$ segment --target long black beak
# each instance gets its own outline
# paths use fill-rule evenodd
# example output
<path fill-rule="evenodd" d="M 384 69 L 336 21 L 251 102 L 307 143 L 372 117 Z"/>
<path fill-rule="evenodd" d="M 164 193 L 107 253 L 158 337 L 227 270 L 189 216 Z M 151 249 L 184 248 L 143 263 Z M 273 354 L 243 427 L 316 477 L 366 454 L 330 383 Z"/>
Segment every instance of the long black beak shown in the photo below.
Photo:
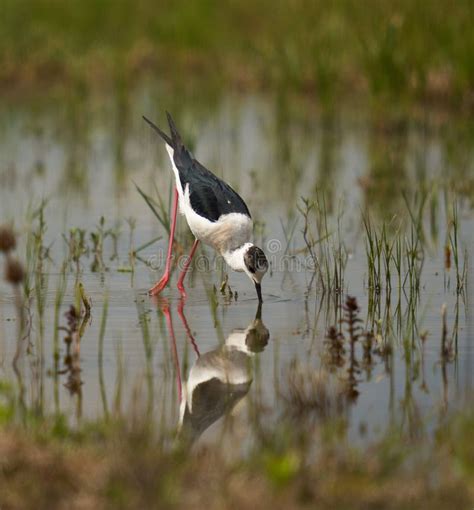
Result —
<path fill-rule="evenodd" d="M 256 289 L 259 302 L 260 303 L 262 303 L 263 302 L 262 297 L 261 288 L 261 284 L 256 282 L 255 283 L 255 287 Z"/>

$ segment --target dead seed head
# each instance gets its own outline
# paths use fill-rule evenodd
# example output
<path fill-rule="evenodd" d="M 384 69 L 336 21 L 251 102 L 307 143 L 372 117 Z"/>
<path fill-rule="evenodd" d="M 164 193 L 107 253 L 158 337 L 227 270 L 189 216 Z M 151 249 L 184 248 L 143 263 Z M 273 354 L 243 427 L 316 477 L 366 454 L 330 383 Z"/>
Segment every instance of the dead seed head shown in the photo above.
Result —
<path fill-rule="evenodd" d="M 347 296 L 346 301 L 344 305 L 344 309 L 349 312 L 357 313 L 359 310 L 359 308 L 356 297 Z"/>
<path fill-rule="evenodd" d="M 9 283 L 13 285 L 19 285 L 23 281 L 24 277 L 24 270 L 22 264 L 18 260 L 12 259 L 8 259 L 5 270 L 5 280 Z"/>
<path fill-rule="evenodd" d="M 8 226 L 0 226 L 0 252 L 7 253 L 15 249 L 16 245 L 16 240 L 15 235 L 12 228 Z"/>

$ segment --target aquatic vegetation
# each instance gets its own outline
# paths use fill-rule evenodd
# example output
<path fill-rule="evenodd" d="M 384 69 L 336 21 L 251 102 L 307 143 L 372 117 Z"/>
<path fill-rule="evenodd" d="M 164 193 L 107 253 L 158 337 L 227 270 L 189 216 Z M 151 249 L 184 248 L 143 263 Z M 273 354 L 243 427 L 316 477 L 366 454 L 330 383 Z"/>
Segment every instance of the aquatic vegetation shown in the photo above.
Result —
<path fill-rule="evenodd" d="M 459 222 L 458 209 L 456 204 L 453 204 L 451 225 L 453 226 L 448 231 L 449 245 L 445 244 L 453 255 L 454 265 L 456 280 L 456 293 L 461 293 L 464 289 L 467 278 L 467 250 L 464 251 L 464 255 L 462 265 L 461 264 L 461 258 L 458 235 L 459 237 Z M 448 271 L 449 269 L 449 257 L 448 255 L 445 266 Z"/>
<path fill-rule="evenodd" d="M 0 226 L 0 252 L 3 256 L 4 260 L 4 280 L 13 287 L 15 299 L 15 307 L 17 318 L 17 352 L 14 359 L 17 360 L 20 353 L 21 344 L 26 327 L 25 304 L 24 296 L 20 286 L 25 281 L 25 270 L 23 264 L 16 259 L 12 253 L 16 247 L 16 236 L 11 226 Z"/>
<path fill-rule="evenodd" d="M 346 351 L 344 347 L 345 340 L 344 336 L 336 326 L 331 326 L 328 330 L 326 336 L 326 344 L 327 352 L 326 356 L 325 361 L 330 368 L 339 367 L 343 366 L 345 362 L 345 355 Z"/>
<path fill-rule="evenodd" d="M 0 507 L 17 507 L 62 505 L 126 507 L 235 506 L 253 508 L 261 504 L 287 508 L 318 505 L 323 508 L 424 507 L 472 506 L 469 436 L 471 388 L 468 263 L 472 241 L 472 194 L 469 186 L 472 156 L 469 124 L 447 113 L 442 117 L 375 116 L 334 110 L 318 114 L 307 101 L 294 102 L 284 98 L 241 97 L 211 106 L 207 99 L 176 105 L 177 114 L 194 140 L 194 150 L 212 160 L 253 202 L 255 233 L 270 260 L 267 296 L 262 310 L 267 328 L 257 321 L 247 334 L 254 351 L 241 373 L 244 383 L 228 390 L 221 402 L 214 399 L 218 385 L 212 379 L 193 396 L 200 407 L 188 410 L 198 431 L 192 449 L 178 440 L 180 417 L 178 374 L 184 391 L 192 369 L 210 359 L 224 363 L 242 358 L 225 344 L 231 331 L 244 329 L 255 316 L 256 298 L 206 250 L 195 262 L 188 299 L 179 302 L 173 287 L 157 302 L 145 295 L 169 229 L 168 171 L 164 187 L 155 149 L 132 112 L 165 107 L 178 92 L 153 86 L 135 89 L 132 102 L 130 84 L 124 83 L 119 96 L 99 103 L 86 92 L 65 118 L 76 123 L 65 144 L 59 105 L 18 112 L 15 105 L 4 117 L 4 162 L 0 166 L 0 201 L 5 225 L 0 234 L 0 322 Z M 63 194 L 63 163 L 80 159 Z M 23 274 L 12 264 L 5 280 L 6 260 L 19 261 Z M 157 181 L 137 194 L 133 181 L 144 183 Z M 319 80 L 332 75 L 322 59 Z M 40 190 L 53 190 L 47 203 L 40 200 Z M 189 241 L 183 230 L 178 239 L 180 249 Z M 76 132 L 82 140 L 76 145 L 69 137 Z"/>
<path fill-rule="evenodd" d="M 428 194 L 422 194 L 420 198 L 415 195 L 412 203 L 405 197 L 405 212 L 398 218 L 394 217 L 388 222 L 382 221 L 380 226 L 376 226 L 369 212 L 362 213 L 363 236 L 361 241 L 365 249 L 367 261 L 367 286 L 371 293 L 378 295 L 383 289 L 389 294 L 396 283 L 399 292 L 406 289 L 410 293 L 419 292 L 426 253 L 426 242 L 423 225 Z M 306 267 L 312 270 L 322 291 L 344 292 L 344 275 L 348 261 L 348 251 L 343 240 L 346 225 L 343 212 L 339 212 L 336 220 L 328 215 L 324 198 L 317 196 L 315 200 L 303 199 L 303 205 L 298 207 L 303 223 L 302 232 L 305 248 L 296 252 L 308 254 L 311 267 Z M 458 290 L 462 288 L 461 282 L 466 279 L 466 266 L 460 267 L 460 262 L 455 260 L 456 273 L 459 280 Z M 449 248 L 459 254 L 457 235 L 458 227 L 456 215 L 452 223 L 456 234 L 450 235 L 450 246 L 456 245 L 456 249 Z M 332 220 L 331 230 L 328 226 Z"/>
<path fill-rule="evenodd" d="M 159 222 L 165 230 L 169 236 L 170 230 L 170 219 L 167 206 L 165 206 L 164 201 L 160 193 L 156 189 L 157 200 L 145 193 L 139 186 L 135 184 L 135 186 L 138 192 L 142 197 Z"/>
<path fill-rule="evenodd" d="M 83 229 L 77 228 L 73 228 L 69 230 L 69 236 L 66 238 L 64 235 L 65 242 L 67 243 L 70 261 L 74 264 L 76 274 L 80 274 L 80 263 L 81 257 L 89 254 L 88 248 L 86 242 L 86 231 Z"/>
<path fill-rule="evenodd" d="M 324 371 L 315 371 L 309 367 L 305 366 L 298 362 L 294 361 L 290 364 L 286 377 L 285 390 L 280 396 L 284 402 L 285 415 L 297 421 L 301 426 L 301 421 L 311 416 L 313 420 L 327 421 L 341 416 L 346 406 L 346 393 L 343 385 L 339 382 L 333 385 Z"/>
<path fill-rule="evenodd" d="M 303 227 L 301 232 L 304 240 L 305 246 L 304 252 L 309 254 L 310 267 L 322 290 L 330 292 L 341 293 L 344 289 L 344 272 L 348 258 L 347 251 L 341 237 L 341 221 L 342 213 L 338 215 L 336 227 L 330 231 L 328 225 L 328 213 L 324 196 L 317 195 L 314 201 L 302 197 L 302 206 L 298 205 L 298 209 L 303 219 Z M 313 278 L 308 287 L 312 286 Z"/>
<path fill-rule="evenodd" d="M 60 328 L 65 331 L 64 343 L 66 344 L 66 353 L 64 359 L 64 367 L 58 374 L 67 374 L 67 380 L 65 384 L 71 394 L 79 394 L 83 383 L 80 377 L 80 336 L 81 338 L 80 330 L 84 328 L 79 326 L 79 317 L 75 308 L 72 304 L 70 308 L 66 313 L 67 325 Z"/>
<path fill-rule="evenodd" d="M 392 274 L 395 275 L 399 290 L 407 288 L 411 292 L 417 292 L 420 287 L 421 277 L 425 255 L 424 250 L 422 225 L 424 200 L 419 208 L 415 219 L 410 206 L 406 201 L 406 215 L 410 219 L 408 227 L 404 226 L 400 220 L 397 227 L 393 228 L 394 219 L 388 223 L 383 222 L 380 228 L 375 227 L 369 215 L 363 214 L 363 222 L 366 236 L 365 243 L 368 266 L 368 288 L 375 293 L 380 293 L 383 288 L 390 292 L 392 287 Z"/>
<path fill-rule="evenodd" d="M 68 252 L 68 259 L 75 269 L 76 276 L 81 273 L 81 259 L 84 258 L 94 257 L 89 270 L 93 272 L 102 272 L 107 270 L 108 268 L 104 260 L 104 246 L 107 239 L 111 239 L 112 251 L 108 260 L 112 261 L 118 258 L 117 250 L 121 231 L 120 223 L 113 227 L 107 227 L 105 218 L 101 216 L 96 229 L 89 232 L 85 229 L 75 227 L 70 229 L 67 235 L 63 234 L 63 238 L 67 246 Z M 89 237 L 90 243 L 88 241 Z"/>
<path fill-rule="evenodd" d="M 103 271 L 105 268 L 105 264 L 103 258 L 104 241 L 107 236 L 113 231 L 110 230 L 106 231 L 104 227 L 105 225 L 105 218 L 102 216 L 99 221 L 96 231 L 92 231 L 90 234 L 91 245 L 91 251 L 93 255 L 94 259 L 91 266 L 91 272 Z M 114 232 L 114 241 L 115 253 L 116 251 L 117 235 Z M 111 258 L 113 258 L 115 254 L 113 254 Z"/>
<path fill-rule="evenodd" d="M 226 303 L 229 303 L 233 301 L 237 301 L 238 299 L 238 292 L 233 290 L 229 283 L 229 278 L 227 273 L 225 273 L 224 278 L 221 283 L 219 291 L 220 293 L 224 298 Z M 217 290 L 214 286 L 214 294 L 215 292 L 216 294 Z"/>
<path fill-rule="evenodd" d="M 18 288 L 25 278 L 25 271 L 22 264 L 12 255 L 12 251 L 16 248 L 16 238 L 12 228 L 4 226 L 0 228 L 0 251 L 3 255 L 5 260 L 4 265 L 4 277 L 6 282 L 10 284 L 15 288 Z"/>
<path fill-rule="evenodd" d="M 443 304 L 441 310 L 442 322 L 441 345 L 441 358 L 443 363 L 448 362 L 453 360 L 455 356 L 454 345 L 455 336 L 453 335 L 448 339 L 447 313 L 447 309 L 446 304 Z"/>
<path fill-rule="evenodd" d="M 357 388 L 360 381 L 361 367 L 365 370 L 367 381 L 371 378 L 372 370 L 376 364 L 375 355 L 386 363 L 391 354 L 391 350 L 380 332 L 362 328 L 363 321 L 360 316 L 360 309 L 357 298 L 348 295 L 343 303 L 339 304 L 342 312 L 339 324 L 333 325 L 328 328 L 324 344 L 324 350 L 322 358 L 324 365 L 330 373 L 338 375 L 342 372 L 347 372 L 344 377 L 340 376 L 340 382 L 343 383 L 342 390 L 349 402 L 355 401 L 360 393 Z"/>
<path fill-rule="evenodd" d="M 16 238 L 12 228 L 8 226 L 4 225 L 0 227 L 0 252 L 7 254 L 16 248 Z"/>

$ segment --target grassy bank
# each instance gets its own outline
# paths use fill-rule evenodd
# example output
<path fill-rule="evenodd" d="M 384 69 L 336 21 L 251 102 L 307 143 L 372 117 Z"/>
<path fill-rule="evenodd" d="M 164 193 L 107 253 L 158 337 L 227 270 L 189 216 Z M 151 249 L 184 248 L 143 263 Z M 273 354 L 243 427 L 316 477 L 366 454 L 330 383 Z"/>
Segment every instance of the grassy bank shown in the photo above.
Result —
<path fill-rule="evenodd" d="M 49 508 L 210 508 L 299 508 L 356 509 L 378 508 L 415 509 L 473 508 L 474 455 L 471 438 L 474 417 L 471 413 L 456 418 L 439 429 L 433 445 L 429 439 L 390 435 L 375 445 L 362 448 L 351 446 L 344 434 L 344 426 L 333 427 L 329 424 L 309 427 L 292 436 L 290 424 L 282 424 L 280 430 L 262 431 L 261 443 L 254 453 L 237 462 L 225 457 L 218 446 L 197 446 L 190 452 L 171 441 L 174 447 L 163 446 L 163 441 L 149 427 L 110 422 L 90 424 L 78 430 L 69 430 L 63 420 L 35 422 L 24 428 L 9 426 L 0 431 L 0 506 L 4 509 Z M 317 452 L 310 453 L 308 440 L 316 446 Z"/>
<path fill-rule="evenodd" d="M 53 0 L 4 0 L 1 6 L 2 23 L 0 29 L 0 82 L 4 89 L 29 92 L 54 86 L 74 86 L 86 89 L 115 86 L 134 81 L 145 75 L 152 75 L 175 85 L 192 86 L 199 82 L 223 88 L 245 89 L 268 88 L 313 95 L 323 102 L 332 102 L 344 95 L 351 100 L 360 96 L 401 101 L 471 102 L 474 90 L 474 38 L 472 28 L 474 9 L 469 0 L 426 2 L 422 0 L 363 0 L 339 0 L 332 2 L 301 0 L 277 3 L 264 0 L 249 2 L 203 0 L 191 3 L 183 1 L 121 0 L 117 2 L 91 0 L 64 2 Z"/>

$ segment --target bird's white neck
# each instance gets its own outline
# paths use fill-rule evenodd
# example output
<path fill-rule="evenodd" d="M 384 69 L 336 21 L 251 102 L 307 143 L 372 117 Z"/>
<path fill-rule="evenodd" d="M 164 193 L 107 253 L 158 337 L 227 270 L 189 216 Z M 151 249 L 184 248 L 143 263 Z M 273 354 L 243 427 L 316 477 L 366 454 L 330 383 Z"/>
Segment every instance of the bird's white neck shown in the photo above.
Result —
<path fill-rule="evenodd" d="M 227 264 L 235 271 L 240 271 L 238 272 L 246 271 L 246 268 L 244 260 L 244 256 L 247 251 L 252 245 L 252 243 L 246 243 L 241 246 L 233 250 L 224 252 L 223 251 L 222 255 Z"/>
<path fill-rule="evenodd" d="M 225 341 L 225 348 L 230 349 L 237 350 L 245 354 L 250 357 L 252 357 L 256 354 L 249 349 L 246 343 L 247 338 L 249 331 L 253 325 L 253 323 L 244 330 L 240 329 L 236 329 L 229 335 Z"/>

